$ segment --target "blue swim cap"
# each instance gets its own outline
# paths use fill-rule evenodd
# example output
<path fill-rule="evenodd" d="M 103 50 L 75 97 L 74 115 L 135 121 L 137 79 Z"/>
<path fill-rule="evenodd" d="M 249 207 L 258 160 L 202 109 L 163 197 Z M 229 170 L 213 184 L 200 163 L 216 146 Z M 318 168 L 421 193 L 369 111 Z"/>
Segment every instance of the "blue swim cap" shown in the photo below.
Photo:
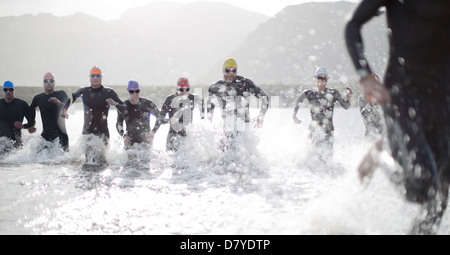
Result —
<path fill-rule="evenodd" d="M 11 87 L 14 88 L 14 84 L 10 81 L 6 81 L 3 86 L 3 88 L 7 87 Z"/>
<path fill-rule="evenodd" d="M 128 90 L 133 89 L 139 89 L 139 85 L 137 81 L 133 80 L 131 80 L 128 82 L 128 86 L 127 88 Z"/>

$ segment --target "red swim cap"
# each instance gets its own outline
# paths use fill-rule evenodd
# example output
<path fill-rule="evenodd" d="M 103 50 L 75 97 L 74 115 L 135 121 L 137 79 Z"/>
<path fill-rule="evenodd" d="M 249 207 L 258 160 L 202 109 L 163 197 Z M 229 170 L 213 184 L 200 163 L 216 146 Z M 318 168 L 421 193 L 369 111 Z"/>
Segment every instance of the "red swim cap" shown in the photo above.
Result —
<path fill-rule="evenodd" d="M 189 85 L 190 87 L 189 82 L 187 78 L 182 77 L 180 78 L 179 78 L 177 82 L 177 86 L 180 87 L 184 88 L 185 87 L 189 87 Z"/>

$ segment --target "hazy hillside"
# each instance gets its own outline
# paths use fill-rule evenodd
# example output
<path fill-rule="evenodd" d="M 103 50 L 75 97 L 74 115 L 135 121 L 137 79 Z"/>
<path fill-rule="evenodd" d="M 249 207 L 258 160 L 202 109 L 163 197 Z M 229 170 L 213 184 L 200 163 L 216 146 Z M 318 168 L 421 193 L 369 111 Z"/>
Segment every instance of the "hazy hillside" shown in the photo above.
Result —
<path fill-rule="evenodd" d="M 350 61 L 349 55 L 345 46 L 344 33 L 345 25 L 357 4 L 347 2 L 335 2 L 331 3 L 309 3 L 287 7 L 274 18 L 258 27 L 256 31 L 250 34 L 245 43 L 231 55 L 240 60 L 241 73 L 245 71 L 246 76 L 261 84 L 274 83 L 297 84 L 303 82 L 312 82 L 315 66 L 326 66 L 333 77 L 331 81 L 352 82 L 356 80 L 354 68 Z M 383 73 L 385 68 L 388 51 L 387 31 L 384 14 L 370 21 L 363 29 L 363 36 L 369 59 L 375 71 Z"/>
<path fill-rule="evenodd" d="M 144 85 L 173 85 L 179 76 L 187 76 L 193 84 L 209 84 L 221 78 L 221 66 L 225 58 L 232 56 L 238 60 L 240 74 L 248 77 L 260 84 L 295 84 L 311 81 L 315 65 L 323 65 L 328 67 L 335 81 L 356 82 L 355 72 L 350 62 L 343 37 L 345 23 L 357 4 L 346 2 L 324 3 L 311 3 L 289 6 L 272 18 L 256 13 L 252 13 L 224 3 L 199 2 L 188 4 L 157 2 L 126 11 L 120 19 L 107 22 L 81 13 L 66 17 L 57 17 L 47 14 L 0 18 L 0 32 L 2 36 L 0 43 L 0 80 L 11 80 L 20 85 L 41 86 L 42 75 L 48 71 L 54 72 L 59 85 L 88 85 L 88 72 L 93 65 L 99 65 L 104 71 L 104 85 L 126 84 L 128 80 L 135 79 Z M 383 73 L 387 55 L 385 16 L 374 18 L 364 29 L 364 38 L 374 69 L 378 72 Z"/>
<path fill-rule="evenodd" d="M 143 84 L 174 84 L 179 76 L 184 75 L 189 77 L 194 81 L 209 71 L 211 64 L 228 57 L 228 53 L 243 42 L 247 34 L 255 30 L 257 26 L 270 18 L 260 14 L 248 12 L 228 4 L 201 2 L 186 4 L 168 4 L 157 2 L 145 6 L 127 11 L 121 19 L 108 22 L 82 14 L 78 14 L 66 17 L 56 17 L 50 14 L 30 15 L 0 18 L 0 32 L 2 36 L 0 43 L 0 80 L 14 80 L 17 84 L 30 85 L 39 84 L 44 73 L 48 71 L 54 72 L 60 85 L 71 85 L 86 84 L 88 80 L 88 72 L 93 65 L 99 65 L 105 73 L 104 84 L 124 84 L 131 79 L 136 79 Z"/>

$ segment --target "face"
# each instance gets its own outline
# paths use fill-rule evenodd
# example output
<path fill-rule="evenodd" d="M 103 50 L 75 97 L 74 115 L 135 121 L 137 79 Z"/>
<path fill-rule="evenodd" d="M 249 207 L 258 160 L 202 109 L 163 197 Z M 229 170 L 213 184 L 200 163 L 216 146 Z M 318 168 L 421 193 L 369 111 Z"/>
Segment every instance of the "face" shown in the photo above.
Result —
<path fill-rule="evenodd" d="M 183 87 L 177 86 L 177 91 L 178 95 L 184 96 L 182 95 L 187 95 L 191 92 L 188 91 L 190 91 L 190 87 L 185 87 L 187 86 Z"/>
<path fill-rule="evenodd" d="M 52 74 L 48 73 L 50 74 L 46 74 L 43 79 L 43 84 L 45 91 L 50 92 L 54 91 L 55 82 L 55 78 Z"/>
<path fill-rule="evenodd" d="M 129 95 L 130 100 L 136 99 L 140 99 L 139 98 L 140 89 L 130 89 L 129 91 L 128 89 Z"/>
<path fill-rule="evenodd" d="M 5 87 L 3 88 L 4 94 L 4 98 L 8 101 L 12 100 L 12 98 L 13 100 L 15 96 L 14 93 L 14 88 L 10 87 Z"/>
<path fill-rule="evenodd" d="M 230 83 L 236 80 L 237 76 L 237 68 L 231 67 L 225 67 L 223 70 L 224 80 L 228 83 Z"/>
<path fill-rule="evenodd" d="M 326 74 L 320 74 L 318 75 L 317 75 L 315 79 L 316 79 L 316 85 L 317 89 L 321 92 L 324 91 L 327 85 L 328 77 Z"/>
<path fill-rule="evenodd" d="M 100 74 L 92 74 L 89 76 L 90 78 L 91 87 L 95 88 L 99 88 L 102 84 L 102 75 Z"/>

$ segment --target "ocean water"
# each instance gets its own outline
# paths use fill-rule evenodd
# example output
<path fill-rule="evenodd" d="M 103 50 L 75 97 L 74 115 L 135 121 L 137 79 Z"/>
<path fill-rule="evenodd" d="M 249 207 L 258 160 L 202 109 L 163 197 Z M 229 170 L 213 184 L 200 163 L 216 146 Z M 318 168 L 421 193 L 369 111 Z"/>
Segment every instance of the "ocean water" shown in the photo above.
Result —
<path fill-rule="evenodd" d="M 110 111 L 109 121 L 111 140 L 109 148 L 105 148 L 108 165 L 102 167 L 86 165 L 83 148 L 84 144 L 81 134 L 83 115 L 81 109 L 69 109 L 70 116 L 66 123 L 70 140 L 70 152 L 64 153 L 54 144 L 46 143 L 40 138 L 41 126 L 38 112 L 38 130 L 34 135 L 23 131 L 24 147 L 0 158 L 0 234 L 185 234 L 228 235 L 285 234 L 290 235 L 327 234 L 360 234 L 364 235 L 407 234 L 414 218 L 419 212 L 418 206 L 405 201 L 399 191 L 389 181 L 385 174 L 377 170 L 368 185 L 360 184 L 356 168 L 373 141 L 364 137 L 364 126 L 357 107 L 346 110 L 336 107 L 334 116 L 335 132 L 334 154 L 325 164 L 315 159 L 315 153 L 311 148 L 308 137 L 309 114 L 307 109 L 301 109 L 298 115 L 304 122 L 296 126 L 292 120 L 292 109 L 271 108 L 267 113 L 263 127 L 255 130 L 242 137 L 239 149 L 235 154 L 225 154 L 219 148 L 222 127 L 218 117 L 211 123 L 201 121 L 194 114 L 194 124 L 189 127 L 190 135 L 181 149 L 176 154 L 166 152 L 165 147 L 168 125 L 162 126 L 155 137 L 153 148 L 150 152 L 139 148 L 126 153 L 115 129 L 116 111 Z M 450 234 L 450 215 L 446 213 L 437 234 Z M 41 150 L 45 144 L 49 148 Z"/>

